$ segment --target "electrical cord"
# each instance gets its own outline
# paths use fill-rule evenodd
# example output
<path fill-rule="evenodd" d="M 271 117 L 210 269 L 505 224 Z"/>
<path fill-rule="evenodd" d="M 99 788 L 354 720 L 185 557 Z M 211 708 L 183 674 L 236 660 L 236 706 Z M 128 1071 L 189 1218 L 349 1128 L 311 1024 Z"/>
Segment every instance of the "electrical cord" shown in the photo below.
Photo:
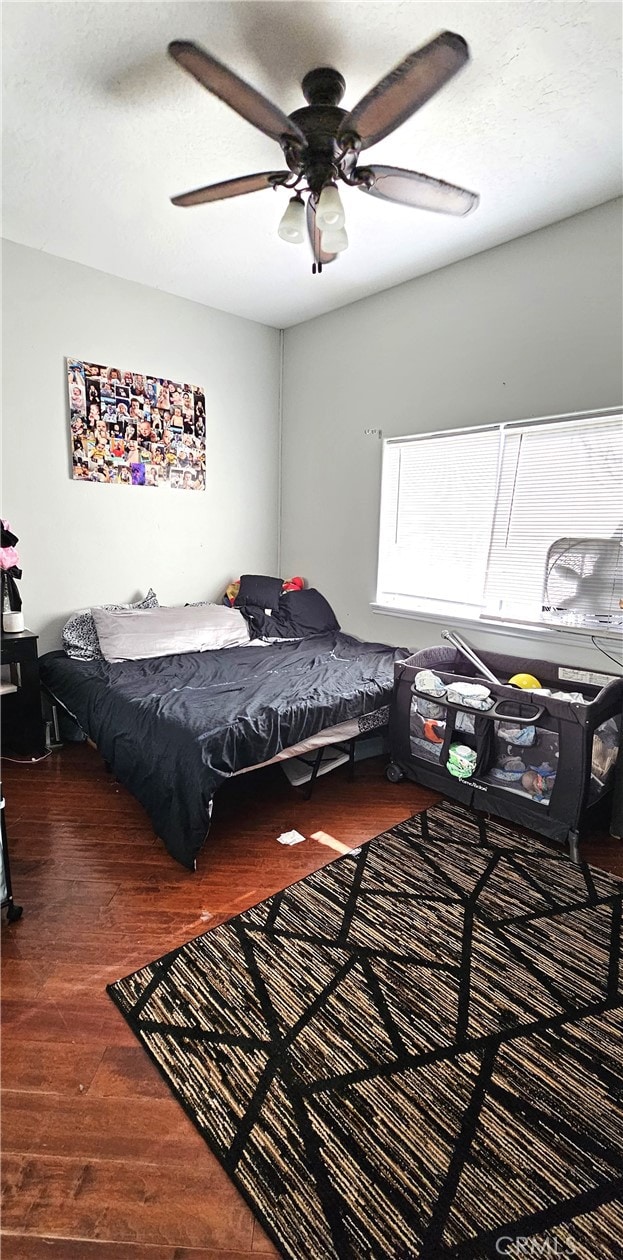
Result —
<path fill-rule="evenodd" d="M 594 647 L 601 652 L 616 665 L 623 668 L 623 659 L 617 659 L 597 642 L 597 635 L 591 635 L 591 641 Z"/>
<path fill-rule="evenodd" d="M 589 637 L 594 648 L 599 651 L 615 664 L 621 668 L 623 667 L 623 658 L 619 659 L 613 656 L 602 646 L 597 642 L 598 636 L 592 633 Z M 566 628 L 565 626 L 552 624 L 549 627 L 560 633 L 564 633 Z"/>
<path fill-rule="evenodd" d="M 14 758 L 5 756 L 1 759 L 14 764 L 31 765 L 36 764 L 44 760 L 51 755 L 53 750 L 50 749 L 40 757 L 32 758 Z"/>

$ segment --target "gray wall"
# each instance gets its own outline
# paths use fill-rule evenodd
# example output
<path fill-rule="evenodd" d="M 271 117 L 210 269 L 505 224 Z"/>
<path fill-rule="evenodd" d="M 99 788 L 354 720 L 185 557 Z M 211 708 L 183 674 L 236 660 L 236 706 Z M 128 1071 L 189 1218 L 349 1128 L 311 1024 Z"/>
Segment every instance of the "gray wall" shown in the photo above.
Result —
<path fill-rule="evenodd" d="M 380 427 L 385 437 L 618 405 L 622 391 L 621 204 L 618 200 L 291 329 L 285 332 L 282 542 L 282 571 L 303 573 L 333 602 L 344 629 L 364 637 L 416 647 L 438 642 L 439 625 L 372 613 L 369 603 L 375 599 L 381 452 L 381 442 L 363 430 Z M 577 646 L 564 647 L 559 638 L 530 649 L 537 656 L 610 668 L 605 657 Z M 477 645 L 522 655 L 528 650 L 525 640 L 497 637 L 480 630 L 467 635 Z M 469 485 L 456 511 L 469 511 Z M 331 284 L 330 269 L 317 282 Z"/>
<path fill-rule="evenodd" d="M 18 532 L 24 575 L 21 585 L 27 624 L 42 634 L 42 650 L 57 644 L 61 623 L 73 609 L 95 603 L 131 599 L 153 585 L 163 603 L 214 597 L 239 570 L 273 572 L 277 570 L 279 458 L 279 333 L 271 329 L 17 245 L 4 242 L 4 426 L 2 511 Z M 380 427 L 389 436 L 612 405 L 621 398 L 621 202 L 614 202 L 294 328 L 285 332 L 282 536 L 281 572 L 303 574 L 330 597 L 346 630 L 370 638 L 414 647 L 438 641 L 439 625 L 372 613 L 369 605 L 375 596 L 381 443 L 363 430 Z M 205 384 L 208 417 L 206 493 L 153 491 L 71 481 L 64 356 L 71 355 Z M 604 657 L 557 641 L 531 645 L 531 654 L 609 668 Z M 526 640 L 498 638 L 480 630 L 467 634 L 477 645 L 526 654 Z M 469 510 L 469 487 L 458 510 Z M 331 283 L 329 270 L 317 283 Z"/>
<path fill-rule="evenodd" d="M 278 331 L 6 241 L 4 245 L 3 513 L 18 534 L 23 574 L 21 585 L 26 625 L 41 634 L 40 650 L 58 646 L 60 626 L 72 610 L 95 603 L 129 600 L 153 586 L 163 604 L 217 596 L 240 570 L 274 572 L 277 565 L 279 449 L 279 335 Z M 207 421 L 207 488 L 205 492 L 136 489 L 71 481 L 65 355 L 205 385 Z"/>

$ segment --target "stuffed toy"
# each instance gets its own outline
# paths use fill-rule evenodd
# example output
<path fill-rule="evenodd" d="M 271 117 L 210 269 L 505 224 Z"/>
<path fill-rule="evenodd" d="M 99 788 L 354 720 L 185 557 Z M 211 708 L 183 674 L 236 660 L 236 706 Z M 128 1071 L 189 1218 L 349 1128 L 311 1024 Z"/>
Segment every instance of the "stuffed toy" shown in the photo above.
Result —
<path fill-rule="evenodd" d="M 223 603 L 232 607 L 240 589 L 240 581 L 237 580 L 230 583 L 227 587 L 224 596 Z"/>
<path fill-rule="evenodd" d="M 227 587 L 223 599 L 223 604 L 233 606 L 240 590 L 240 579 L 231 582 Z M 292 578 L 284 581 L 282 585 L 282 593 L 292 591 L 303 590 L 305 585 L 304 579 L 298 575 Z"/>
<path fill-rule="evenodd" d="M 0 608 L 2 612 L 9 611 L 19 612 L 22 607 L 22 601 L 16 581 L 22 577 L 22 572 L 19 566 L 19 557 L 15 548 L 18 538 L 11 531 L 8 521 L 0 521 L 1 528 L 0 547 L 0 569 L 1 593 Z"/>

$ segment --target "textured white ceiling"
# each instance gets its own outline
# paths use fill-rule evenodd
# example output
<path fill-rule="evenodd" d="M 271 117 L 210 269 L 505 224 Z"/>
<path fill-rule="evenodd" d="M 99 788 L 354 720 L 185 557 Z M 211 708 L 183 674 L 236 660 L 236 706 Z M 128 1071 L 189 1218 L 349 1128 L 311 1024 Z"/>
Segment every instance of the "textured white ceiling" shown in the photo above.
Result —
<path fill-rule="evenodd" d="M 317 3 L 313 2 L 127 3 L 68 1 L 64 3 L 4 3 L 4 235 L 11 239 L 135 281 L 276 326 L 288 326 L 508 240 L 614 197 L 621 192 L 621 9 L 617 3 Z M 299 85 L 304 73 L 316 65 L 334 65 L 347 79 L 344 105 L 349 108 L 393 65 L 445 27 L 467 38 L 473 61 L 445 89 L 393 134 L 366 153 L 366 160 L 416 169 L 480 192 L 481 207 L 464 220 L 391 205 L 344 188 L 350 249 L 321 275 L 312 277 L 310 250 L 283 243 L 275 233 L 288 193 L 268 191 L 188 210 L 171 207 L 168 196 L 202 184 L 283 165 L 279 148 L 181 71 L 165 54 L 171 38 L 195 39 L 289 112 L 304 104 Z"/>

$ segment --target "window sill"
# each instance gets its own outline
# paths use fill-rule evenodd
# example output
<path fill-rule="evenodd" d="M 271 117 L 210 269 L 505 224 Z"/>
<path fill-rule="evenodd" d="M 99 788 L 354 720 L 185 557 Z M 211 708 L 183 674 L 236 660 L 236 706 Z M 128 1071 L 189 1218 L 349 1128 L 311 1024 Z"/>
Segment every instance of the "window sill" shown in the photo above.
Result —
<path fill-rule="evenodd" d="M 609 644 L 621 648 L 621 629 L 576 628 L 568 626 L 560 627 L 545 625 L 532 625 L 525 623 L 510 621 L 506 622 L 484 618 L 469 617 L 441 611 L 436 613 L 421 610 L 403 609 L 393 606 L 387 606 L 372 602 L 370 606 L 374 613 L 408 620 L 409 619 L 474 631 L 479 630 L 489 633 L 542 642 L 555 642 L 577 647 L 580 643 L 586 646 L 594 646 L 594 639 L 605 640 Z"/>

